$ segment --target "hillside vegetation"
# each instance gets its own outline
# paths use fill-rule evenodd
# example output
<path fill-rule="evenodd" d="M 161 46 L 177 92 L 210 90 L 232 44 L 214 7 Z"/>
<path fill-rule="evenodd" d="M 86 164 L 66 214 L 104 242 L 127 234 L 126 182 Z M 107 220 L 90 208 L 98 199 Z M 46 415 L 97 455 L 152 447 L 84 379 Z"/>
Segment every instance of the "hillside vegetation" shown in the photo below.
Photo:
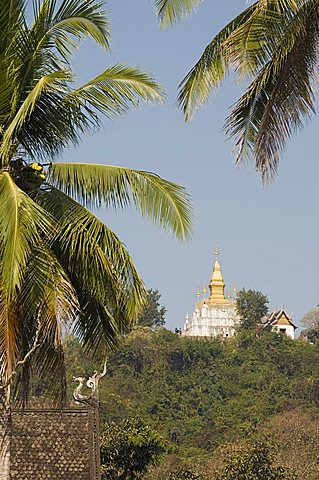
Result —
<path fill-rule="evenodd" d="M 252 333 L 242 332 L 236 338 L 220 339 L 206 339 L 184 338 L 165 329 L 155 329 L 140 327 L 125 338 L 117 352 L 112 355 L 109 361 L 107 376 L 101 384 L 101 416 L 103 422 L 118 422 L 137 414 L 166 439 L 171 452 L 157 472 L 163 471 L 166 465 L 197 464 L 206 472 L 218 467 L 229 449 L 239 448 L 252 438 L 265 436 L 275 444 L 281 463 L 295 469 L 301 479 L 319 479 L 318 459 L 319 455 L 319 420 L 319 348 L 302 340 L 291 340 L 285 336 L 268 332 L 258 339 Z M 81 352 L 77 340 L 71 337 L 68 341 L 67 354 L 69 384 L 72 376 L 91 372 L 95 368 L 101 368 Z"/>

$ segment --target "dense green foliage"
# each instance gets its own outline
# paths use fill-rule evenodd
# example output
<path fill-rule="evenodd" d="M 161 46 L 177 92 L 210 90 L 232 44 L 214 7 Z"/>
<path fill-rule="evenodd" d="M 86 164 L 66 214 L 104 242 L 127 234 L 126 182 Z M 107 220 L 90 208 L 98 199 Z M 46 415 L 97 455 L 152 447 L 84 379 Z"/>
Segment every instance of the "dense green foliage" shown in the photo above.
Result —
<path fill-rule="evenodd" d="M 305 402 L 317 405 L 319 370 L 314 366 L 319 364 L 319 353 L 309 346 L 299 342 L 294 342 L 283 336 L 271 334 L 267 334 L 260 340 L 248 335 L 224 342 L 219 339 L 208 340 L 179 338 L 170 332 L 162 331 L 155 333 L 148 330 L 142 330 L 134 333 L 126 339 L 122 347 L 112 359 L 109 367 L 108 390 L 116 396 L 107 398 L 105 402 L 106 411 L 117 419 L 129 415 L 132 410 L 137 412 L 170 439 L 176 451 L 192 456 L 214 448 L 223 442 L 235 439 L 252 431 L 266 417 L 283 409 L 288 401 Z"/>
<path fill-rule="evenodd" d="M 180 469 L 174 471 L 170 473 L 167 480 L 201 480 L 201 479 L 200 475 L 198 475 L 191 470 L 184 468 L 178 468 Z"/>
<path fill-rule="evenodd" d="M 182 468 L 175 471 L 172 471 L 169 475 L 167 479 L 168 480 L 201 480 L 201 476 L 197 474 L 192 471 L 192 470 Z"/>
<path fill-rule="evenodd" d="M 165 306 L 160 306 L 160 301 L 161 295 L 157 289 L 148 289 L 146 297 L 146 302 L 141 311 L 138 317 L 138 324 L 142 326 L 157 327 L 164 326 L 165 322 L 165 318 L 166 310 Z"/>
<path fill-rule="evenodd" d="M 101 385 L 101 413 L 103 420 L 119 422 L 136 413 L 169 441 L 172 453 L 181 458 L 207 458 L 214 450 L 222 445 L 252 435 L 264 421 L 274 415 L 301 406 L 319 415 L 319 348 L 300 340 L 293 341 L 284 335 L 266 332 L 259 339 L 249 332 L 241 332 L 236 338 L 222 339 L 199 339 L 182 337 L 164 329 L 153 330 L 145 327 L 134 331 L 124 339 L 120 348 L 110 359 L 107 375 Z M 67 361 L 70 370 L 69 375 L 91 373 L 95 366 L 80 353 L 76 340 L 72 340 L 67 350 Z"/>
<path fill-rule="evenodd" d="M 142 477 L 145 472 L 150 465 L 156 465 L 167 450 L 163 439 L 156 431 L 146 424 L 139 418 L 135 416 L 124 420 L 119 424 L 111 423 L 104 425 L 101 435 L 101 467 L 103 480 L 136 480 Z"/>
<path fill-rule="evenodd" d="M 236 300 L 236 309 L 238 314 L 241 319 L 241 328 L 246 329 L 250 329 L 255 327 L 259 324 L 262 317 L 268 313 L 268 305 L 269 301 L 266 295 L 259 291 L 250 289 L 247 290 L 244 288 L 238 292 Z"/>
<path fill-rule="evenodd" d="M 249 448 L 234 455 L 229 457 L 224 472 L 218 480 L 294 480 L 295 476 L 291 471 L 283 467 L 274 465 L 275 456 L 267 444 L 261 442 L 257 442 Z"/>

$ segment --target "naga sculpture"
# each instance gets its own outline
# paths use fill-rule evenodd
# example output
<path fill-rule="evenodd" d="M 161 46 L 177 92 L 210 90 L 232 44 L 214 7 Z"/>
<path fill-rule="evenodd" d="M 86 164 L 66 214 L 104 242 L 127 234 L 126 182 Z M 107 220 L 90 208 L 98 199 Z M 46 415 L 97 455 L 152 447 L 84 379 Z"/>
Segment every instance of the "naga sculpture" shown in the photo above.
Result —
<path fill-rule="evenodd" d="M 93 375 L 89 377 L 86 382 L 86 386 L 91 389 L 91 395 L 83 395 L 81 392 L 84 385 L 86 379 L 83 377 L 73 377 L 75 381 L 79 383 L 75 389 L 73 393 L 73 398 L 77 403 L 81 403 L 92 406 L 98 406 L 99 402 L 99 383 L 100 379 L 104 377 L 106 373 L 106 367 L 107 361 L 105 361 L 104 366 L 103 372 L 99 374 L 96 370 Z"/>

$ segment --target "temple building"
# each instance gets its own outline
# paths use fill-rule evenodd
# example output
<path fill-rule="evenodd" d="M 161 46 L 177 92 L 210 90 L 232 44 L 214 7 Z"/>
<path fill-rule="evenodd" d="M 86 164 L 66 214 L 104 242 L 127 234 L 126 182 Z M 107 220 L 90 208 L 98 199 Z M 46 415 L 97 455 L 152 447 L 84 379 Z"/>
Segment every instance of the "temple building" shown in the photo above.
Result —
<path fill-rule="evenodd" d="M 196 295 L 197 299 L 194 312 L 191 317 L 186 316 L 185 323 L 181 333 L 183 336 L 200 337 L 215 337 L 219 336 L 228 337 L 235 335 L 235 328 L 239 321 L 236 311 L 236 300 L 229 294 L 225 297 L 225 285 L 218 259 L 219 253 L 217 245 L 215 251 L 215 261 L 213 271 L 209 285 L 209 296 L 207 299 L 207 289 L 204 285 L 203 298 L 198 287 Z M 236 296 L 236 291 L 234 288 L 234 293 Z"/>
<path fill-rule="evenodd" d="M 262 319 L 262 324 L 264 328 L 271 328 L 272 331 L 287 335 L 288 336 L 293 339 L 295 338 L 295 331 L 298 327 L 293 323 L 292 319 L 284 309 L 274 311 L 269 315 Z"/>

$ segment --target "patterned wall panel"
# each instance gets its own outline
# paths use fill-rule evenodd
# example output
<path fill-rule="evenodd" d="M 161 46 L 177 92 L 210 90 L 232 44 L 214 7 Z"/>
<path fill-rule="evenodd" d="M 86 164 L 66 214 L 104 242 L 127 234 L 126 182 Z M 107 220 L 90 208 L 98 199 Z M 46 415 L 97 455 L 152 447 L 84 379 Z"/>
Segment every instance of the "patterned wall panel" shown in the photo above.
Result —
<path fill-rule="evenodd" d="M 98 445 L 97 416 L 98 412 L 95 408 L 64 410 L 29 410 L 12 412 L 12 437 L 10 480 L 99 480 L 99 467 L 97 463 L 100 457 L 96 451 Z"/>

